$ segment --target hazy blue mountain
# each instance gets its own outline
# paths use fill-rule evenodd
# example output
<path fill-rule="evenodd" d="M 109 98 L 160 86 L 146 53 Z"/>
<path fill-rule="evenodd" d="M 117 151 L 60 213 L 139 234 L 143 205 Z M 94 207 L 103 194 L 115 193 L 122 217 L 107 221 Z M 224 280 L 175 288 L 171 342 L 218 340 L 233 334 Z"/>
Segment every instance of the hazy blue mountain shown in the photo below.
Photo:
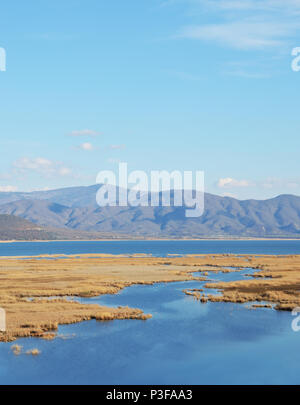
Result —
<path fill-rule="evenodd" d="M 109 237 L 113 237 L 113 235 L 109 234 L 94 233 L 67 229 L 46 228 L 31 222 L 25 219 L 11 215 L 0 215 L 0 240 L 45 240 L 76 240 L 101 239 Z"/>
<path fill-rule="evenodd" d="M 44 191 L 37 191 L 28 193 L 12 192 L 0 192 L 0 204 L 3 204 L 15 201 L 24 200 L 45 200 L 53 202 L 71 207 L 84 207 L 90 205 L 96 205 L 96 194 L 100 186 L 98 185 L 91 185 L 93 186 L 81 187 L 73 187 L 54 190 Z"/>
<path fill-rule="evenodd" d="M 0 193 L 0 213 L 18 216 L 40 225 L 50 227 L 118 234 L 127 234 L 135 236 L 177 237 L 252 236 L 262 237 L 267 236 L 300 236 L 300 197 L 289 195 L 283 195 L 267 200 L 250 200 L 240 201 L 234 198 L 205 194 L 205 212 L 200 218 L 185 218 L 185 207 L 109 207 L 101 208 L 96 205 L 96 195 L 99 185 L 87 187 L 78 187 L 49 191 L 29 193 Z"/>

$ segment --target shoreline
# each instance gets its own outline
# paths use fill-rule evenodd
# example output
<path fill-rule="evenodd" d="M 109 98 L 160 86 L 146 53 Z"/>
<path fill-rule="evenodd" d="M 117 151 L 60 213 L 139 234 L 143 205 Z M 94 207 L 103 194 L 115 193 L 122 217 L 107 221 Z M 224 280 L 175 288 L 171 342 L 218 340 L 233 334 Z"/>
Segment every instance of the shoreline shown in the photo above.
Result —
<path fill-rule="evenodd" d="M 0 240 L 0 244 L 19 243 L 46 243 L 67 242 L 117 242 L 152 241 L 168 241 L 172 242 L 181 241 L 227 241 L 300 241 L 300 238 L 286 237 L 242 237 L 238 238 L 232 237 L 226 238 L 128 238 L 120 239 L 116 238 L 108 239 L 110 238 L 100 239 L 90 239 L 62 240 Z"/>

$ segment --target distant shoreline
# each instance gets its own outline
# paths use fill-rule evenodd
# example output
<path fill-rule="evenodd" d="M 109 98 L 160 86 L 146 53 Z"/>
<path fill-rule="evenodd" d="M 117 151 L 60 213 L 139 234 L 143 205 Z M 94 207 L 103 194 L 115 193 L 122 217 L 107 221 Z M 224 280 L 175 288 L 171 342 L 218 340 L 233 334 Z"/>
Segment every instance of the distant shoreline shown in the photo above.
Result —
<path fill-rule="evenodd" d="M 114 242 L 142 241 L 205 241 L 300 241 L 300 236 L 299 238 L 287 237 L 251 237 L 238 237 L 218 238 L 213 238 L 153 238 L 129 238 L 119 239 L 115 238 L 99 239 L 93 239 L 61 240 L 4 240 L 0 240 L 0 243 L 4 244 L 9 243 L 38 243 L 61 242 Z"/>

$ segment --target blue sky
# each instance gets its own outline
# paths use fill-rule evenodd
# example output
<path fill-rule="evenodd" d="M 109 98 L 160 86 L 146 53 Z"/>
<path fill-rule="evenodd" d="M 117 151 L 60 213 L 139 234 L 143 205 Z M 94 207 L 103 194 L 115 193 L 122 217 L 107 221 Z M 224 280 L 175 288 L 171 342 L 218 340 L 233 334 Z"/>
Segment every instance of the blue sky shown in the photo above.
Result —
<path fill-rule="evenodd" d="M 0 141 L 1 147 L 0 176 L 0 190 L 30 190 L 94 184 L 99 170 L 117 169 L 119 161 L 128 162 L 129 170 L 205 170 L 206 191 L 222 195 L 231 195 L 240 198 L 267 198 L 284 193 L 300 195 L 299 147 L 300 141 L 299 98 L 300 72 L 291 71 L 292 49 L 300 45 L 300 0 L 67 0 L 12 0 L 1 5 L 0 45 L 7 53 L 7 70 L 0 73 Z"/>

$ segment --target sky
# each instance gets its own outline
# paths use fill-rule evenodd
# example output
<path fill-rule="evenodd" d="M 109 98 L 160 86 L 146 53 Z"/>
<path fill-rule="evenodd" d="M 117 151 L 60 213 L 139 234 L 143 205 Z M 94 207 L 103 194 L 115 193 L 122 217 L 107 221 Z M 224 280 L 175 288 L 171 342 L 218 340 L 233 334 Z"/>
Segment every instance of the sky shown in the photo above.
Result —
<path fill-rule="evenodd" d="M 292 50 L 300 45 L 300 0 L 57 0 L 12 0 L 0 3 L 0 47 L 6 51 L 6 71 L 0 71 L 0 191 L 28 191 L 94 184 L 100 170 L 118 170 L 118 162 L 128 162 L 128 170 L 169 170 L 204 170 L 206 192 L 243 199 L 267 199 L 282 193 L 300 195 L 300 118 L 299 109 L 300 71 L 292 71 Z"/>

